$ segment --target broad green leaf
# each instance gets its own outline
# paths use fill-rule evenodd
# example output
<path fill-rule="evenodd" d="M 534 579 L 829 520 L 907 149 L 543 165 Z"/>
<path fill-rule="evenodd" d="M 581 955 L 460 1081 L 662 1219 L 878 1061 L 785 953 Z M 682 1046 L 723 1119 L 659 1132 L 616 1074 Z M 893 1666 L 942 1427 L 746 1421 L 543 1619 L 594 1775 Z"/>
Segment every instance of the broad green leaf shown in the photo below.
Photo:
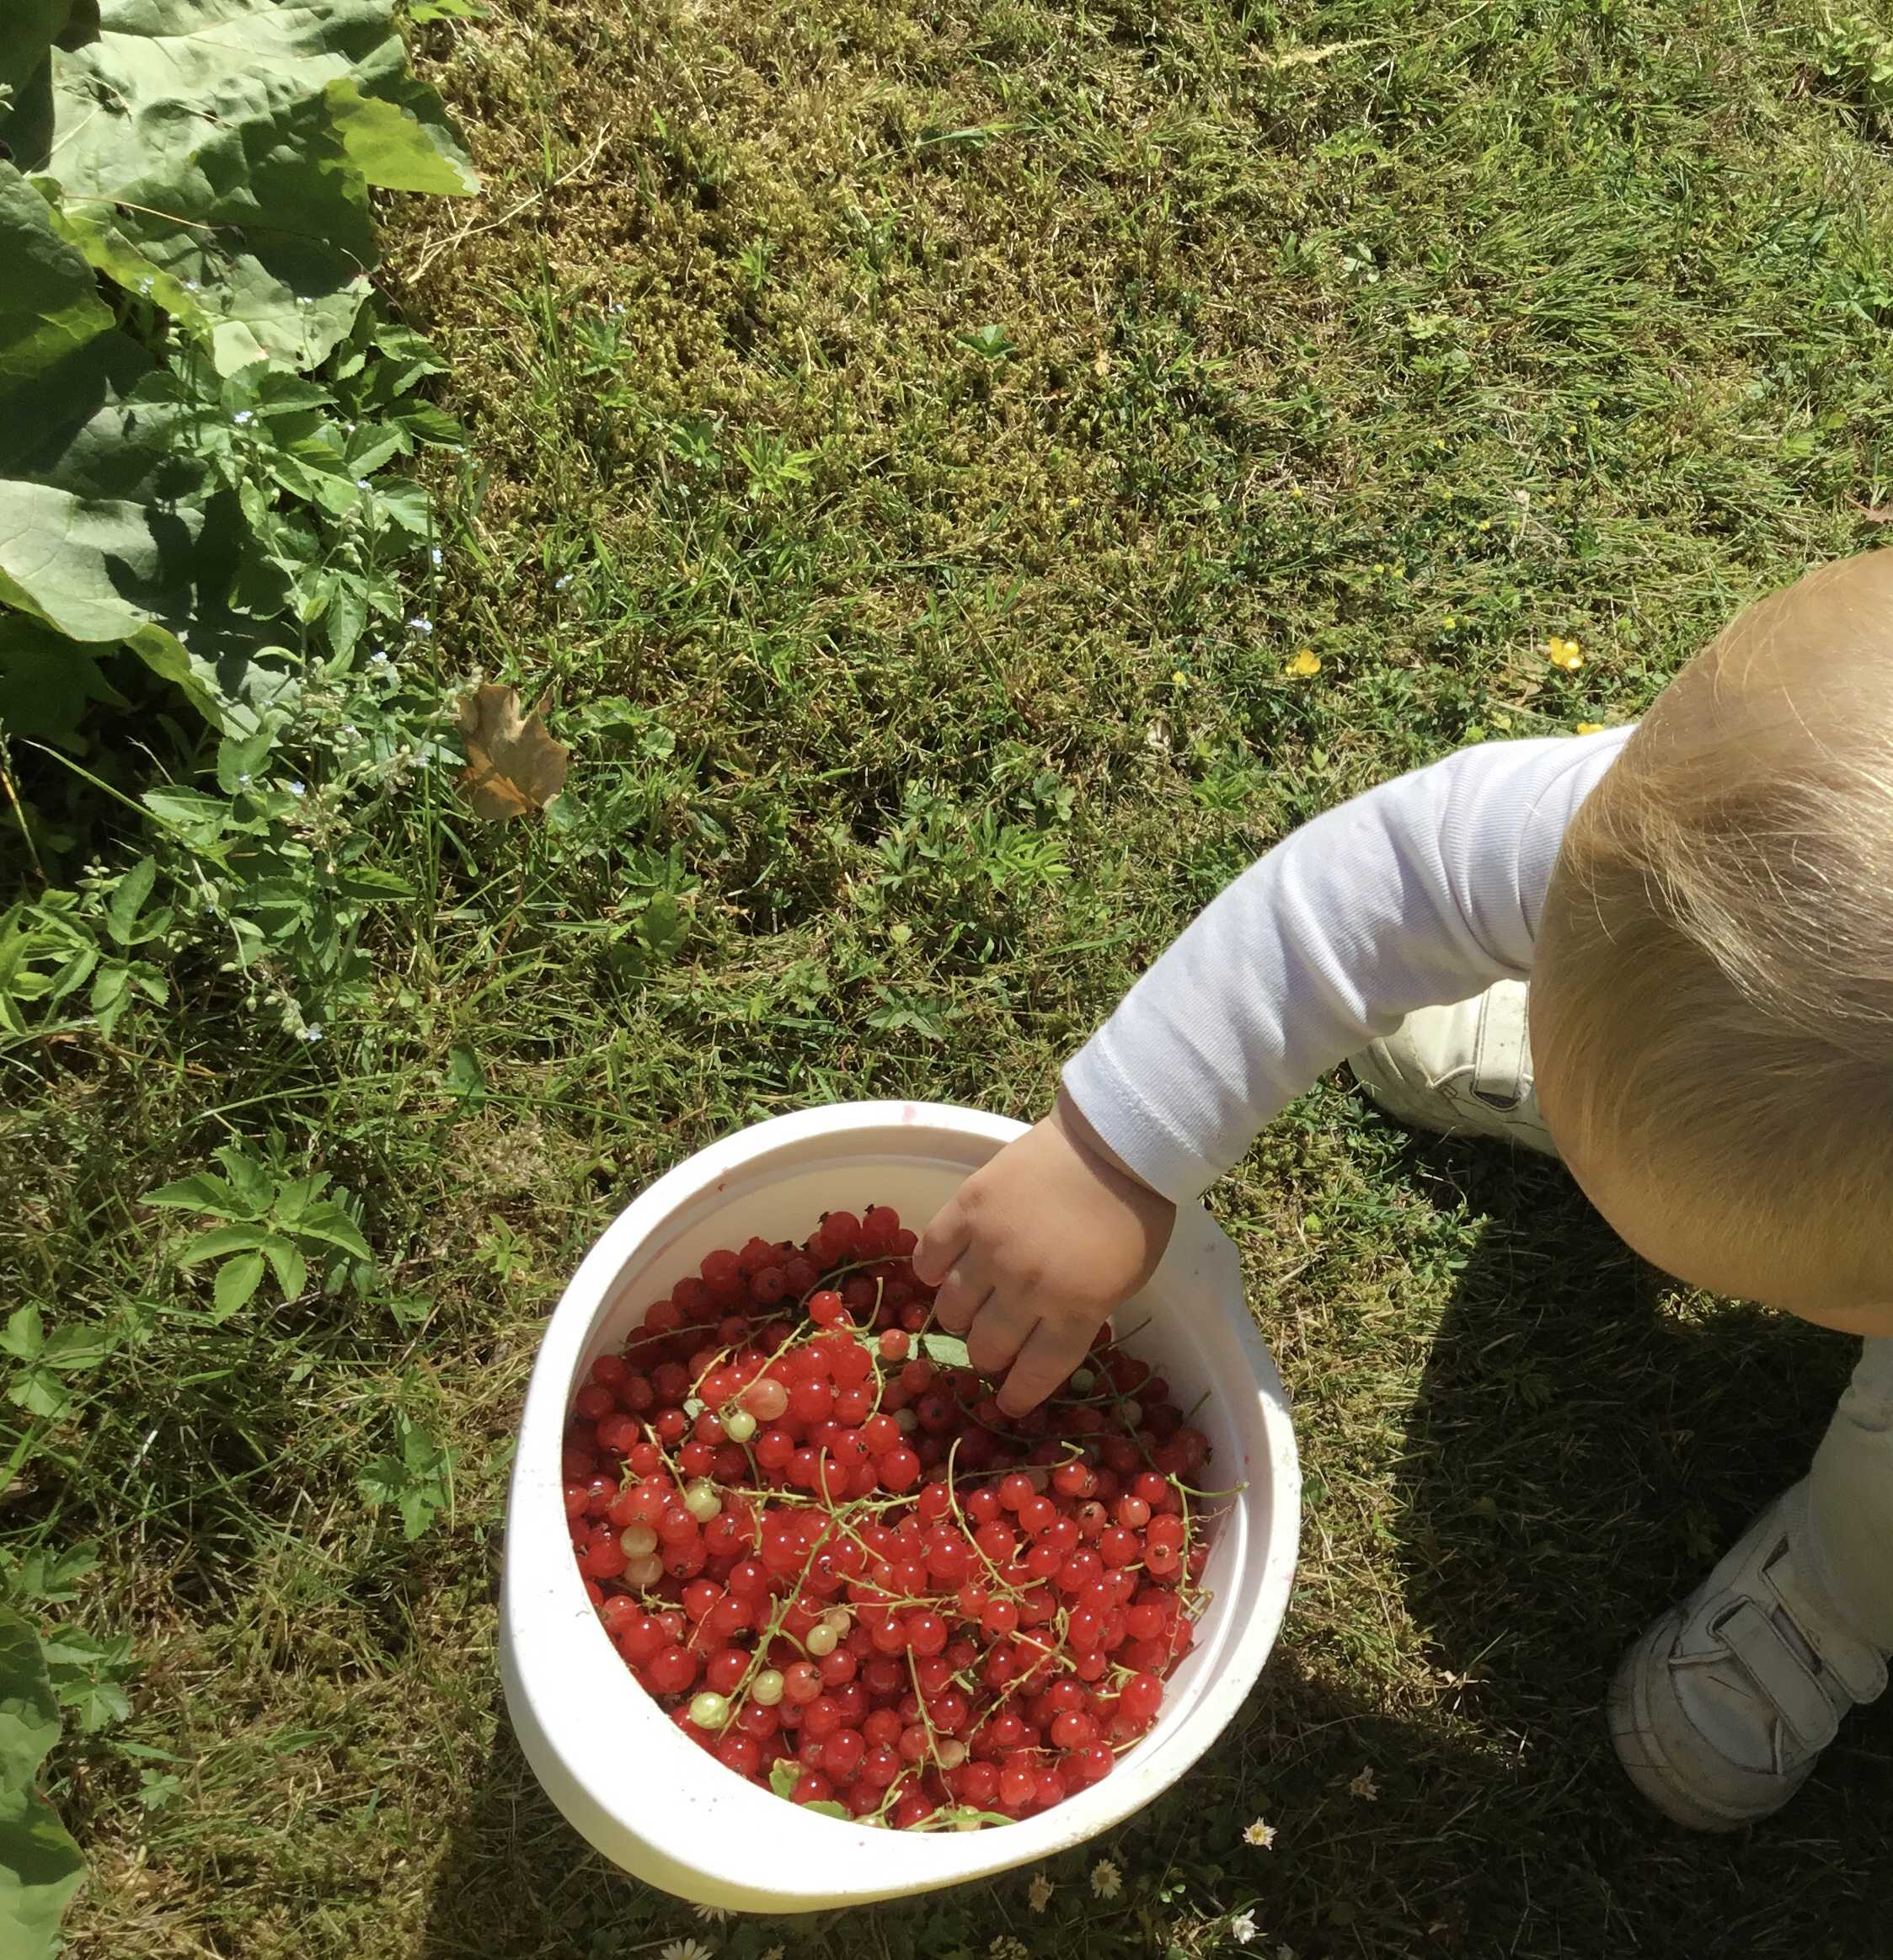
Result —
<path fill-rule="evenodd" d="M 92 201 L 54 204 L 50 214 L 54 230 L 96 271 L 166 312 L 178 326 L 190 332 L 207 332 L 213 321 L 200 291 L 149 254 L 143 242 L 126 228 L 126 221 L 111 204 Z"/>
<path fill-rule="evenodd" d="M 152 368 L 151 356 L 118 328 L 115 318 L 99 297 L 93 270 L 83 256 L 57 234 L 45 199 L 12 166 L 0 163 L 0 259 L 7 275 L 0 282 L 0 468 L 10 473 L 36 473 L 42 451 L 56 454 L 67 438 Z"/>
<path fill-rule="evenodd" d="M 265 1227 L 254 1223 L 238 1223 L 216 1228 L 191 1240 L 177 1255 L 176 1263 L 184 1268 L 234 1252 L 259 1251 L 270 1236 Z"/>
<path fill-rule="evenodd" d="M 42 156 L 51 141 L 53 122 L 52 42 L 67 26 L 74 0 L 8 0 L 0 9 L 0 137 L 7 141 L 15 158 Z"/>
<path fill-rule="evenodd" d="M 60 1734 L 60 1717 L 49 1671 L 34 1630 L 19 1614 L 0 1608 L 0 1952 L 10 1960 L 51 1960 L 60 1944 L 59 1925 L 67 1904 L 83 1876 L 83 1861 L 76 1845 L 37 1792 L 38 1772 Z"/>
<path fill-rule="evenodd" d="M 138 917 L 153 888 L 157 873 L 156 859 L 148 856 L 142 859 L 118 880 L 103 915 L 108 932 L 116 944 L 127 948 L 133 944 Z"/>
<path fill-rule="evenodd" d="M 457 144 L 441 144 L 438 126 L 430 129 L 412 109 L 393 101 L 364 95 L 352 77 L 330 83 L 324 94 L 349 159 L 371 184 L 384 189 L 441 195 L 469 195 L 478 192 L 479 181 Z"/>
<path fill-rule="evenodd" d="M 774 1794 L 785 1799 L 789 1798 L 803 1772 L 800 1765 L 786 1759 L 778 1758 L 772 1766 L 769 1777 L 769 1786 Z"/>
<path fill-rule="evenodd" d="M 162 510 L 121 499 L 88 499 L 41 484 L 0 480 L 0 597 L 38 617 L 75 640 L 94 643 L 129 640 L 149 659 L 144 636 L 159 633 L 181 662 L 186 656 L 160 619 L 183 617 L 190 599 L 201 514 L 187 508 Z"/>
<path fill-rule="evenodd" d="M 259 1283 L 265 1268 L 265 1258 L 260 1252 L 249 1252 L 229 1260 L 217 1271 L 213 1290 L 215 1317 L 220 1321 L 234 1314 L 253 1296 Z"/>
<path fill-rule="evenodd" d="M 160 282 L 172 281 L 201 306 L 217 366 L 226 374 L 265 357 L 309 368 L 350 334 L 377 253 L 365 195 L 368 181 L 465 190 L 473 179 L 434 92 L 409 74 L 384 0 L 325 0 L 321 7 L 277 5 L 271 0 L 100 0 L 99 33 L 52 58 L 55 130 L 42 154 L 21 153 L 61 186 L 67 211 L 115 207 L 109 267 L 161 301 Z"/>
<path fill-rule="evenodd" d="M 81 644 L 52 628 L 19 612 L 0 611 L 0 722 L 13 734 L 58 745 L 73 743 L 88 707 L 94 702 L 124 707 L 126 698 L 108 683 L 98 663 L 98 649 Z"/>

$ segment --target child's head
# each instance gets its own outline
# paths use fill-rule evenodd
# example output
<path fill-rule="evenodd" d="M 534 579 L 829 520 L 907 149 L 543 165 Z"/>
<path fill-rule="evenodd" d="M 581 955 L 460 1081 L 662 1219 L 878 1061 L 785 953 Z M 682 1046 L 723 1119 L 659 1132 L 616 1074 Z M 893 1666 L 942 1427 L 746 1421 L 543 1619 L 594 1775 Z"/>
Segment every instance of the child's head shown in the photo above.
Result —
<path fill-rule="evenodd" d="M 1532 993 L 1532 1042 L 1541 1097 L 1554 1137 L 1598 1207 L 1639 1250 L 1687 1280 L 1864 1331 L 1893 1332 L 1893 550 L 1829 565 L 1745 611 L 1670 685 L 1584 806 L 1564 844 L 1548 897 Z"/>

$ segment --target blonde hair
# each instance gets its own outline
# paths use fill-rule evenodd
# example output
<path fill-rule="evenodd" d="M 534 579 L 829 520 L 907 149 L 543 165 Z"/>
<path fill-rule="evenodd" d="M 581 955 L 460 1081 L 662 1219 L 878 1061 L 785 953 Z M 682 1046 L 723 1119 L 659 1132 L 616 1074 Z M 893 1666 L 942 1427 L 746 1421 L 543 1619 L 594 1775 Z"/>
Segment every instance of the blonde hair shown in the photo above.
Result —
<path fill-rule="evenodd" d="M 1603 1150 L 1664 1194 L 1705 1208 L 1732 1252 L 1765 1247 L 1773 1265 L 1786 1256 L 1861 1299 L 1893 1299 L 1893 550 L 1827 565 L 1743 611 L 1666 689 L 1580 812 L 1564 844 L 1548 895 L 1531 996 L 1534 1047 L 1554 1065 L 1557 1130 L 1569 1149 Z"/>

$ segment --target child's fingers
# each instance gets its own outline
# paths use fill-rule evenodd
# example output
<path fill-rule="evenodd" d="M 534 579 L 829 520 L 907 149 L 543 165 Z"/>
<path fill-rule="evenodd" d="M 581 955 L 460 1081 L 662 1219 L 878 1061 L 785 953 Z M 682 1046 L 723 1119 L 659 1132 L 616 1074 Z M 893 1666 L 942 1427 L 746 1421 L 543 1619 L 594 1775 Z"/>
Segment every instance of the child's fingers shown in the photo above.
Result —
<path fill-rule="evenodd" d="M 972 1325 L 992 1290 L 982 1274 L 971 1271 L 963 1264 L 954 1266 L 939 1284 L 933 1304 L 933 1317 L 949 1332 L 964 1335 Z"/>
<path fill-rule="evenodd" d="M 996 1290 L 985 1300 L 965 1337 L 971 1365 L 982 1375 L 995 1378 L 1011 1365 L 1031 1333 L 1038 1315 L 1032 1306 Z"/>
<path fill-rule="evenodd" d="M 1064 1382 L 1088 1352 L 1088 1338 L 1081 1328 L 1040 1319 L 1023 1344 L 997 1397 L 1002 1410 L 1011 1417 L 1023 1417 L 1040 1404 Z"/>
<path fill-rule="evenodd" d="M 924 1231 L 912 1254 L 912 1264 L 917 1278 L 927 1285 L 941 1286 L 971 1238 L 963 1207 L 957 1194 L 942 1206 Z"/>

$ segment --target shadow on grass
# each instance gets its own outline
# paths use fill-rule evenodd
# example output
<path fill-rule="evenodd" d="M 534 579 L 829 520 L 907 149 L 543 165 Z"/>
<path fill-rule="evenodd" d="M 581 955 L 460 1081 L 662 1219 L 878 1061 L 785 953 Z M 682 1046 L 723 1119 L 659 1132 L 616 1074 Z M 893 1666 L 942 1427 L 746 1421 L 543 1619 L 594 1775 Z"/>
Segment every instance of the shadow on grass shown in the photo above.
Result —
<path fill-rule="evenodd" d="M 1414 1170 L 1454 1188 L 1488 1220 L 1441 1325 L 1408 1425 L 1398 1538 L 1410 1606 L 1468 1729 L 1485 1746 L 1449 1776 L 1431 1799 L 1461 1872 L 1456 1917 L 1475 1952 L 1868 1958 L 1893 1953 L 1884 1899 L 1893 1856 L 1893 1724 L 1884 1707 L 1857 1715 L 1793 1805 L 1777 1820 L 1733 1839 L 1703 1839 L 1649 1813 L 1621 1776 L 1604 1727 L 1604 1694 L 1622 1648 L 1659 1612 L 1692 1588 L 1762 1505 L 1803 1472 L 1858 1351 L 1857 1343 L 1761 1310 L 1676 1304 L 1668 1283 L 1623 1247 L 1557 1167 L 1489 1147 L 1415 1146 Z"/>
<path fill-rule="evenodd" d="M 742 1960 L 784 1942 L 794 1960 L 977 1960 L 1013 1937 L 1037 1960 L 1233 1953 L 1229 1915 L 1249 1911 L 1259 1931 L 1245 1952 L 1313 1960 L 1505 1956 L 1524 1960 L 1893 1960 L 1884 1898 L 1893 1858 L 1893 1722 L 1883 1710 L 1858 1717 L 1783 1817 L 1735 1839 L 1693 1837 L 1650 1813 L 1621 1777 L 1603 1725 L 1602 1697 L 1622 1646 L 1703 1572 L 1757 1508 L 1801 1471 L 1851 1364 L 1853 1343 L 1761 1311 L 1676 1308 L 1662 1279 L 1623 1249 L 1555 1167 L 1489 1150 L 1415 1145 L 1409 1174 L 1453 1189 L 1488 1220 L 1445 1315 L 1409 1418 L 1391 1550 L 1436 1689 L 1393 1708 L 1345 1664 L 1283 1648 L 1233 1730 L 1183 1783 L 1112 1835 L 1052 1861 L 1051 1908 L 1029 1913 L 1024 1872 L 992 1884 L 844 1915 L 704 1928 L 685 1907 L 611 1869 L 561 1819 L 519 1755 L 495 1690 L 492 1747 L 452 1806 L 418 1960 L 614 1960 L 690 1936 Z M 1107 1856 L 1126 1876 L 1120 1898 L 1096 1899 L 1088 1874 Z M 1244 1844 L 1243 1829 L 1260 1816 L 1279 1829 L 1272 1851 Z M 1179 1948 L 1163 1930 L 1184 1913 L 1196 1929 Z"/>

